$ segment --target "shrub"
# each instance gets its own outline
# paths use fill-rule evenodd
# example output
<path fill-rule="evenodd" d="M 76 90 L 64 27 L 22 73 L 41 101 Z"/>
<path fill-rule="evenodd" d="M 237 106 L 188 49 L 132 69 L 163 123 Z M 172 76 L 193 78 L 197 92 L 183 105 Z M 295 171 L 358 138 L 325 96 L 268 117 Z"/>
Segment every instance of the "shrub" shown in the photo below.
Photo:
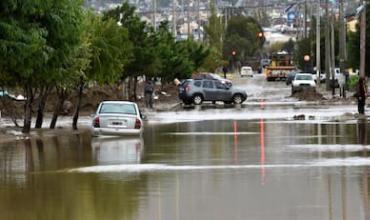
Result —
<path fill-rule="evenodd" d="M 356 89 L 356 85 L 359 79 L 359 76 L 357 75 L 351 75 L 348 80 L 347 83 L 348 88 L 350 91 L 354 91 Z"/>

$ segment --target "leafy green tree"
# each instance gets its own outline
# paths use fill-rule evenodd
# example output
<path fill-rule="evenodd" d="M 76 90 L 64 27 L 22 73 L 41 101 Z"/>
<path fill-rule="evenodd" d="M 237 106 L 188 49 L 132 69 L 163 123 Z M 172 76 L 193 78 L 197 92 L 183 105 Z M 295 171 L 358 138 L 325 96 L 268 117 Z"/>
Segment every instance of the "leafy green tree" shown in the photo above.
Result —
<path fill-rule="evenodd" d="M 152 29 L 145 22 L 141 21 L 139 17 L 135 12 L 135 7 L 130 5 L 126 0 L 122 5 L 114 9 L 107 11 L 104 15 L 104 19 L 111 18 L 120 23 L 123 27 L 127 28 L 128 32 L 128 37 L 133 46 L 132 55 L 131 59 L 124 71 L 123 70 L 122 78 L 129 78 L 128 88 L 129 92 L 129 98 L 132 97 L 136 98 L 136 82 L 137 76 L 148 74 L 153 75 L 158 72 L 159 65 L 158 57 L 156 56 L 157 52 L 153 47 L 153 41 L 152 37 L 155 35 Z M 132 80 L 130 79 L 134 79 L 134 87 L 133 90 L 131 84 Z"/>
<path fill-rule="evenodd" d="M 184 41 L 183 44 L 185 47 L 187 51 L 188 60 L 189 59 L 192 61 L 194 68 L 195 71 L 199 70 L 204 64 L 206 59 L 210 54 L 210 49 L 203 44 L 197 42 L 193 40 L 186 40 L 188 41 Z"/>
<path fill-rule="evenodd" d="M 223 45 L 223 55 L 224 59 L 232 61 L 237 61 L 235 60 L 244 61 L 248 58 L 246 57 L 252 56 L 260 49 L 261 49 L 265 40 L 263 36 L 259 34 L 264 32 L 261 27 L 256 20 L 251 17 L 235 16 L 230 18 L 226 31 L 224 44 Z M 233 53 L 234 50 L 236 53 L 234 56 Z"/>
<path fill-rule="evenodd" d="M 211 14 L 209 18 L 208 25 L 205 26 L 205 30 L 206 38 L 208 42 L 209 49 L 209 53 L 204 62 L 201 69 L 209 72 L 212 72 L 218 67 L 225 65 L 225 62 L 222 57 L 223 45 L 224 33 L 225 35 L 224 25 L 217 13 L 215 5 L 215 0 L 211 0 L 210 5 L 211 10 Z"/>
<path fill-rule="evenodd" d="M 84 15 L 81 1 L 64 0 L 53 4 L 52 12 L 47 16 L 47 20 L 43 22 L 48 23 L 48 33 L 47 40 L 53 49 L 53 53 L 51 54 L 50 59 L 46 67 L 48 72 L 51 73 L 49 78 L 39 86 L 47 93 L 41 94 L 40 102 L 42 99 L 42 95 L 47 94 L 51 84 L 54 85 L 59 98 L 56 100 L 55 107 L 50 127 L 54 128 L 60 111 L 67 96 L 69 88 L 71 88 L 78 77 L 77 72 L 73 69 L 76 64 L 76 56 L 81 44 L 81 36 L 83 31 L 82 27 L 83 23 Z"/>
<path fill-rule="evenodd" d="M 224 26 L 221 20 L 217 15 L 217 13 L 214 0 L 212 0 L 210 4 L 211 12 L 211 14 L 208 21 L 208 25 L 205 26 L 205 32 L 208 43 L 208 44 L 211 48 L 215 48 L 216 51 L 220 51 L 218 52 L 221 53 L 223 45 L 223 41 L 222 41 L 224 34 Z"/>
<path fill-rule="evenodd" d="M 312 48 L 311 39 L 309 38 L 305 38 L 297 42 L 296 51 L 295 49 L 294 55 L 294 59 L 296 64 L 300 69 L 304 70 L 307 64 L 305 63 L 304 58 L 305 55 L 310 55 L 311 53 Z"/>
<path fill-rule="evenodd" d="M 282 50 L 286 51 L 287 53 L 292 54 L 294 51 L 295 43 L 292 39 L 291 37 L 288 42 L 283 43 L 282 48 Z"/>
<path fill-rule="evenodd" d="M 24 121 L 23 132 L 26 133 L 30 132 L 31 122 L 32 105 L 39 86 L 45 83 L 56 81 L 62 78 L 66 78 L 66 68 L 72 56 L 74 49 L 79 43 L 82 6 L 80 1 L 70 0 L 22 1 L 18 1 L 4 0 L 0 4 L 0 72 L 6 75 L 6 84 L 13 85 L 23 88 L 26 98 L 24 116 Z"/>
<path fill-rule="evenodd" d="M 190 77 L 191 73 L 199 69 L 203 64 L 205 60 L 209 53 L 209 49 L 203 45 L 191 39 L 184 41 L 179 42 L 175 42 L 174 38 L 169 30 L 167 22 L 162 22 L 159 27 L 158 31 L 155 38 L 157 43 L 156 51 L 159 51 L 158 56 L 160 59 L 161 67 L 159 75 L 165 82 L 171 81 L 175 78 L 179 78 L 181 79 Z"/>
<path fill-rule="evenodd" d="M 205 59 L 201 67 L 200 68 L 201 71 L 212 72 L 216 71 L 214 70 L 221 66 L 225 66 L 227 65 L 227 61 L 223 60 L 222 55 L 222 53 L 214 48 L 210 47 L 212 48 L 209 48 L 209 53 L 207 57 Z"/>
<path fill-rule="evenodd" d="M 127 29 L 117 24 L 117 22 L 110 18 L 103 18 L 102 16 L 91 13 L 86 15 L 85 29 L 81 46 L 78 51 L 77 56 L 75 70 L 79 74 L 75 74 L 79 77 L 75 82 L 77 82 L 78 97 L 72 125 L 73 129 L 77 129 L 77 124 L 84 85 L 88 82 L 96 82 L 101 85 L 104 84 L 112 84 L 117 82 L 121 77 L 125 67 L 129 63 L 131 56 L 132 45 L 128 38 L 128 33 Z"/>

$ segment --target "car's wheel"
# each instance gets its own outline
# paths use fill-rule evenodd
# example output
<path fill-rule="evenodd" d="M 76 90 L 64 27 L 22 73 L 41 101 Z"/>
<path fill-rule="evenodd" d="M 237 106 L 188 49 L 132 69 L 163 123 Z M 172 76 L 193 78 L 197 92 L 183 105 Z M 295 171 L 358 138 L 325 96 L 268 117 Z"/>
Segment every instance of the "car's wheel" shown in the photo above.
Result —
<path fill-rule="evenodd" d="M 198 94 L 197 94 L 193 96 L 193 103 L 196 105 L 201 105 L 203 101 L 203 99 L 202 95 Z"/>
<path fill-rule="evenodd" d="M 236 104 L 241 104 L 243 102 L 243 98 L 242 95 L 238 94 L 235 94 L 233 98 L 233 102 Z"/>

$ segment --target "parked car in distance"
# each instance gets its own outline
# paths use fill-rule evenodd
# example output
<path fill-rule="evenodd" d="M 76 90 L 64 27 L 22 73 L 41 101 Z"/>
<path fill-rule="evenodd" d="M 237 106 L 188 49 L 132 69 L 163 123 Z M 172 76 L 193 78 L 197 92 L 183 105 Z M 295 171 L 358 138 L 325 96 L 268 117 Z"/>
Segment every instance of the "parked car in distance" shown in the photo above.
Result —
<path fill-rule="evenodd" d="M 294 78 L 296 74 L 296 72 L 292 72 L 288 74 L 286 80 L 286 85 L 290 85 Z"/>
<path fill-rule="evenodd" d="M 313 74 L 307 73 L 297 73 L 295 76 L 293 81 L 292 82 L 292 94 L 293 94 L 298 91 L 300 91 L 306 88 L 316 88 L 316 84 L 312 75 Z"/>
<path fill-rule="evenodd" d="M 339 81 L 338 83 L 340 76 L 341 78 L 342 73 L 340 73 L 340 69 L 339 68 L 335 68 L 334 82 L 333 84 L 332 80 L 333 82 L 332 77 L 331 75 L 330 78 L 331 85 L 333 85 L 336 87 L 334 88 L 339 88 Z M 321 74 L 320 72 L 320 83 L 325 83 L 326 79 L 326 73 L 322 72 Z"/>
<path fill-rule="evenodd" d="M 232 81 L 228 79 L 223 78 L 220 76 L 216 74 L 212 73 L 203 73 L 199 74 L 194 78 L 198 80 L 201 79 L 207 79 L 218 80 L 227 86 L 231 87 L 232 85 Z"/>
<path fill-rule="evenodd" d="M 143 131 L 143 125 L 142 116 L 138 107 L 136 103 L 127 101 L 102 101 L 99 105 L 95 114 L 93 118 L 92 125 L 92 135 L 95 136 L 105 135 L 112 136 L 139 135 L 141 135 Z"/>
<path fill-rule="evenodd" d="M 241 77 L 246 76 L 253 77 L 253 71 L 252 67 L 248 66 L 244 66 L 242 67 L 241 68 L 240 75 Z"/>
<path fill-rule="evenodd" d="M 214 102 L 218 101 L 222 101 L 226 104 L 232 104 L 230 103 L 240 104 L 244 102 L 247 98 L 246 91 L 235 88 L 232 86 L 228 86 L 218 80 L 210 79 L 191 79 L 183 81 L 184 82 L 179 85 L 178 90 L 179 97 L 182 102 L 187 105 L 192 103 L 196 105 L 200 105 L 205 101 L 210 101 Z"/>

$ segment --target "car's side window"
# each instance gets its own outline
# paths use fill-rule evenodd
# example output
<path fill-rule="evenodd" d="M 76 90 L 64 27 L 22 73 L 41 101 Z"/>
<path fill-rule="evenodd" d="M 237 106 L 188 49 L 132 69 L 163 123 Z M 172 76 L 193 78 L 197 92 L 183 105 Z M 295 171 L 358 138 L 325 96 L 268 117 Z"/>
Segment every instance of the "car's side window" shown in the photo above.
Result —
<path fill-rule="evenodd" d="M 201 81 L 195 81 L 194 84 L 196 87 L 201 87 Z"/>
<path fill-rule="evenodd" d="M 213 82 L 211 81 L 203 81 L 203 88 L 213 88 Z"/>
<path fill-rule="evenodd" d="M 216 81 L 215 84 L 216 84 L 216 88 L 219 89 L 224 89 L 225 91 L 226 87 L 225 84 L 221 83 L 220 81 Z"/>

